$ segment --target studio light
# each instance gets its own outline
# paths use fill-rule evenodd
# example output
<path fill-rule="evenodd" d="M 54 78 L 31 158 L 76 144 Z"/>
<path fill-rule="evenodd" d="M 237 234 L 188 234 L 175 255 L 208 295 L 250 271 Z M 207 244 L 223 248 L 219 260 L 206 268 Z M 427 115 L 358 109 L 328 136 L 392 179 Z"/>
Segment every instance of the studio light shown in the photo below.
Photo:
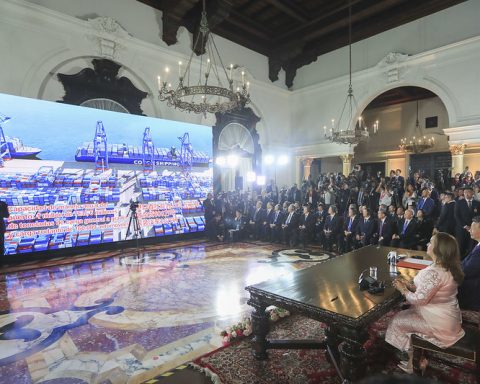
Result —
<path fill-rule="evenodd" d="M 264 157 L 264 161 L 266 165 L 272 165 L 274 163 L 275 159 L 276 158 L 272 155 L 267 155 Z"/>
<path fill-rule="evenodd" d="M 256 181 L 258 186 L 264 186 L 266 183 L 266 177 L 262 175 L 258 175 L 260 176 L 257 176 L 257 180 Z"/>
<path fill-rule="evenodd" d="M 278 160 L 278 164 L 280 165 L 284 165 L 288 164 L 289 160 L 289 157 L 285 155 L 280 155 L 282 156 L 279 156 Z"/>
<path fill-rule="evenodd" d="M 217 165 L 221 167 L 225 166 L 226 162 L 226 161 L 225 157 L 221 156 L 220 156 L 218 157 L 217 157 L 215 162 L 216 162 Z"/>
<path fill-rule="evenodd" d="M 236 155 L 228 155 L 227 158 L 227 166 L 232 167 L 236 167 L 238 165 L 239 161 L 239 157 Z"/>
<path fill-rule="evenodd" d="M 246 176 L 247 182 L 250 182 L 251 183 L 256 181 L 256 173 L 252 171 L 248 171 Z"/>

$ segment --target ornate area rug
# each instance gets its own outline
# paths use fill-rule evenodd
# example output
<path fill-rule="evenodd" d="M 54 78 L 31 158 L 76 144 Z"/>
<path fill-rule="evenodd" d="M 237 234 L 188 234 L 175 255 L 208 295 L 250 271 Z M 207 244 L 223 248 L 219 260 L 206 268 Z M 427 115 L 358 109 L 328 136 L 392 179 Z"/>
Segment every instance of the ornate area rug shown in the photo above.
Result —
<path fill-rule="evenodd" d="M 326 358 L 326 353 L 322 350 L 269 350 L 269 359 L 265 361 L 258 361 L 252 356 L 250 339 L 245 339 L 228 346 L 220 348 L 193 361 L 192 366 L 205 372 L 217 384 L 298 384 L 341 383 L 333 366 Z M 402 371 L 397 368 L 398 358 L 393 348 L 388 347 L 382 339 L 389 320 L 396 312 L 392 311 L 370 327 L 370 340 L 365 344 L 369 358 L 367 363 L 369 376 L 380 373 L 401 375 Z M 270 338 L 324 339 L 324 325 L 313 320 L 297 315 L 293 315 L 277 323 L 272 324 Z M 460 368 L 448 367 L 432 359 L 430 363 L 429 378 L 441 383 L 452 383 L 471 384 L 476 383 L 476 378 L 462 369 L 464 363 L 460 362 Z"/>

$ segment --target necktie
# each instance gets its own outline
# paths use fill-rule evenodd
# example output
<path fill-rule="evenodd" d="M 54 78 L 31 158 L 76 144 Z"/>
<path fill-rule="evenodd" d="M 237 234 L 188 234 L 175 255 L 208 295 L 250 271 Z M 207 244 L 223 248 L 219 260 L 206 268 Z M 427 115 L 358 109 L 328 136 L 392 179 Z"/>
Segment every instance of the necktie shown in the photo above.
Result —
<path fill-rule="evenodd" d="M 405 233 L 405 231 L 408 225 L 409 221 L 407 220 L 406 219 L 403 226 L 402 235 L 406 234 Z"/>
<path fill-rule="evenodd" d="M 471 209 L 472 205 L 471 200 L 469 200 L 467 201 L 468 205 L 468 208 Z"/>
<path fill-rule="evenodd" d="M 274 221 L 276 222 L 278 218 L 279 212 L 280 211 L 277 211 L 275 216 L 275 220 Z"/>
<path fill-rule="evenodd" d="M 366 219 L 364 219 L 364 223 L 366 224 L 368 220 Z"/>
<path fill-rule="evenodd" d="M 384 223 L 382 219 L 379 230 L 379 234 L 381 237 L 382 233 L 383 225 Z"/>
<path fill-rule="evenodd" d="M 290 213 L 287 219 L 286 224 L 288 225 L 291 219 L 292 213 Z"/>
<path fill-rule="evenodd" d="M 352 224 L 352 219 L 351 217 L 348 225 L 348 232 L 352 231 L 351 230 Z"/>

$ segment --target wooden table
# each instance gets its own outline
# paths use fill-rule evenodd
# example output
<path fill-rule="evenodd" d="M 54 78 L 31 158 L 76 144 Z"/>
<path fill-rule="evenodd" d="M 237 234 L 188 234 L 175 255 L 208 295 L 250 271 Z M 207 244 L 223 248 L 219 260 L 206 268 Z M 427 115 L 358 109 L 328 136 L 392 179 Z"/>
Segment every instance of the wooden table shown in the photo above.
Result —
<path fill-rule="evenodd" d="M 268 358 L 267 349 L 272 348 L 297 349 L 308 348 L 326 348 L 341 377 L 348 381 L 360 379 L 365 375 L 366 352 L 362 344 L 368 339 L 367 326 L 387 312 L 403 298 L 392 286 L 391 282 L 397 275 L 390 274 L 390 267 L 387 262 L 388 251 L 395 250 L 400 254 L 426 256 L 425 252 L 386 247 L 368 246 L 342 255 L 301 271 L 254 285 L 245 288 L 251 294 L 248 304 L 254 308 L 252 316 L 253 336 L 253 354 L 259 360 Z M 271 304 L 325 323 L 327 327 L 325 332 L 326 338 L 320 342 L 308 340 L 267 340 L 269 325 L 266 309 Z M 370 294 L 366 291 L 360 291 L 358 284 L 359 275 L 365 270 L 368 276 L 370 266 L 377 266 L 378 281 L 385 281 L 386 288 L 383 294 Z M 403 268 L 397 268 L 401 275 L 410 280 L 417 274 L 418 270 Z M 341 362 L 338 368 L 336 361 Z"/>

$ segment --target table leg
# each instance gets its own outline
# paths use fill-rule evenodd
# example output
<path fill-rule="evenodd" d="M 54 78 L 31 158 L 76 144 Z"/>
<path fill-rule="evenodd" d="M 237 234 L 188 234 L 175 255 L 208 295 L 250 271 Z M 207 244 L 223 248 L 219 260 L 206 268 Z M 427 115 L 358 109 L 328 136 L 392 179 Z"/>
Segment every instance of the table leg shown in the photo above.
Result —
<path fill-rule="evenodd" d="M 266 305 L 255 301 L 250 299 L 248 303 L 250 306 L 254 307 L 254 311 L 252 314 L 252 321 L 253 341 L 252 339 L 253 353 L 254 357 L 259 360 L 264 360 L 268 358 L 267 350 L 268 346 L 268 342 L 266 338 L 269 331 L 269 322 L 268 317 L 266 311 Z"/>
<path fill-rule="evenodd" d="M 366 372 L 367 358 L 366 351 L 362 344 L 368 339 L 365 331 L 361 330 L 348 329 L 345 333 L 345 329 L 342 329 L 342 339 L 345 341 L 339 346 L 340 358 L 340 366 L 345 379 L 349 381 L 355 381 L 364 377 Z"/>
<path fill-rule="evenodd" d="M 339 334 L 338 329 L 331 325 L 327 325 L 326 329 L 325 330 L 325 339 L 326 347 L 328 347 L 331 351 L 336 361 L 339 361 L 339 356 L 338 345 L 339 345 L 341 341 L 338 336 L 339 336 Z M 327 359 L 330 359 L 330 356 L 327 352 Z"/>

